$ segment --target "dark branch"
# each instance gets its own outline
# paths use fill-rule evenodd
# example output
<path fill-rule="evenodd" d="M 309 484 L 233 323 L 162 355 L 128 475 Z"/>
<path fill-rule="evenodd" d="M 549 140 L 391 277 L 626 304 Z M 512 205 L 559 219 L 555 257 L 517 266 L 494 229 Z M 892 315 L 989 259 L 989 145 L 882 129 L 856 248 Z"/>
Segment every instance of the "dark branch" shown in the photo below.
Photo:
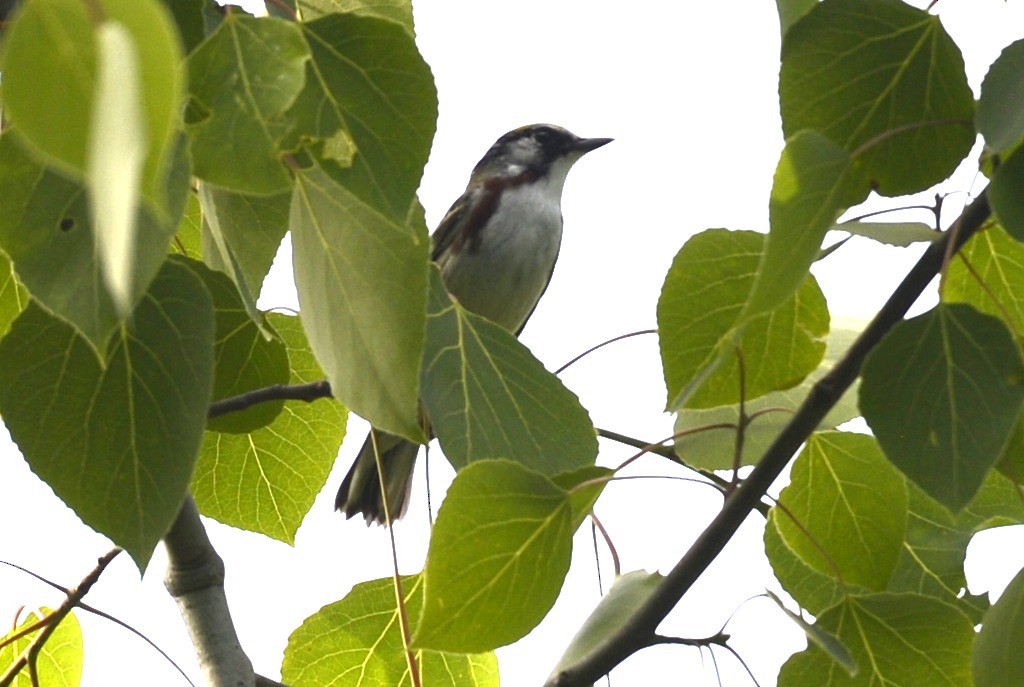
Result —
<path fill-rule="evenodd" d="M 571 687 L 591 684 L 638 650 L 658 642 L 657 627 L 722 550 L 810 434 L 858 376 L 866 356 L 904 316 L 941 268 L 947 250 L 957 251 L 985 222 L 991 213 L 986 194 L 982 194 L 967 208 L 950 231 L 929 247 L 839 363 L 814 386 L 790 422 L 775 439 L 751 473 L 729 497 L 722 509 L 657 588 L 626 622 L 578 663 L 551 677 L 547 687 Z"/>
<path fill-rule="evenodd" d="M 255 390 L 211 403 L 208 410 L 208 419 L 213 419 L 229 413 L 241 411 L 259 403 L 280 400 L 299 400 L 309 402 L 323 398 L 328 398 L 332 396 L 331 389 L 328 381 L 321 380 L 316 382 L 294 385 L 275 385 Z"/>

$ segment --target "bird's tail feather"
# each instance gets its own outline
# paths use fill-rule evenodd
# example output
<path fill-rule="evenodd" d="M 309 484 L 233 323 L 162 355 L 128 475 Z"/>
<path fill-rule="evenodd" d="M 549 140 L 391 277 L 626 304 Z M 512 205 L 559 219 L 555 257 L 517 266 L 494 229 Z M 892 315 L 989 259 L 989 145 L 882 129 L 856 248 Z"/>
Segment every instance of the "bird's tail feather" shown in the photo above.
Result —
<path fill-rule="evenodd" d="M 341 484 L 336 498 L 335 507 L 349 518 L 361 513 L 367 523 L 386 524 L 387 520 L 381 494 L 381 481 L 376 462 L 372 437 L 368 434 L 352 466 Z M 415 462 L 420 446 L 403 438 L 376 430 L 371 430 L 376 436 L 376 441 L 386 479 L 388 507 L 392 521 L 400 519 L 407 509 Z"/>

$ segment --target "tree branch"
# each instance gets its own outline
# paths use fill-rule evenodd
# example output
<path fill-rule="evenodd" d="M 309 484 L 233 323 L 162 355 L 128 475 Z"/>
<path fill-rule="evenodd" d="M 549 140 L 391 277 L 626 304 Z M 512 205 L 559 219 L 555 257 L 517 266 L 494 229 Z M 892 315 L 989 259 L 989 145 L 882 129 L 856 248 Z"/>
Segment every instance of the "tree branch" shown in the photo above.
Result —
<path fill-rule="evenodd" d="M 36 625 L 44 625 L 22 653 L 11 664 L 8 668 L 0 677 L 0 685 L 5 686 L 11 684 L 19 672 L 27 666 L 33 675 L 37 656 L 46 642 L 61 622 L 82 599 L 96 582 L 109 563 L 120 553 L 121 549 L 114 548 L 99 558 L 95 567 L 76 587 L 68 591 L 67 596 L 60 606 Z"/>
<path fill-rule="evenodd" d="M 258 389 L 211 403 L 208 409 L 208 420 L 233 412 L 239 412 L 259 403 L 277 400 L 299 400 L 310 402 L 322 398 L 327 398 L 332 396 L 330 385 L 326 379 L 314 382 L 294 385 L 286 385 L 280 384 Z"/>
<path fill-rule="evenodd" d="M 168 591 L 177 603 L 197 654 L 205 683 L 213 687 L 255 686 L 256 679 L 251 663 L 241 647 L 231 619 L 224 592 L 224 564 L 209 540 L 192 495 L 187 495 L 176 519 L 164 539 L 169 560 L 164 582 Z"/>
<path fill-rule="evenodd" d="M 767 450 L 747 479 L 728 497 L 722 509 L 649 597 L 615 632 L 575 664 L 549 678 L 546 687 L 574 687 L 592 684 L 638 650 L 658 642 L 657 627 L 722 550 L 799 448 L 857 377 L 868 354 L 903 317 L 941 268 L 947 250 L 956 251 L 983 225 L 991 213 L 986 194 L 982 192 L 941 239 L 930 246 L 836 366 L 814 385 L 804 402 Z"/>

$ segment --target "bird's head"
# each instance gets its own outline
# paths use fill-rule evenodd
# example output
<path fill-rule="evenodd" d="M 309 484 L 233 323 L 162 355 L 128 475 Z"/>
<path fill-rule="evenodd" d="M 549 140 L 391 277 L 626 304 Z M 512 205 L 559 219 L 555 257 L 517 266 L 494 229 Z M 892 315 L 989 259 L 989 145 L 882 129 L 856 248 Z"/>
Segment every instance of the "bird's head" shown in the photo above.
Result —
<path fill-rule="evenodd" d="M 582 138 L 561 127 L 549 124 L 534 124 L 515 129 L 503 135 L 495 142 L 474 169 L 472 178 L 476 180 L 493 177 L 516 177 L 522 174 L 535 179 L 551 176 L 558 176 L 562 182 L 572 165 L 586 153 L 611 142 L 611 138 Z"/>

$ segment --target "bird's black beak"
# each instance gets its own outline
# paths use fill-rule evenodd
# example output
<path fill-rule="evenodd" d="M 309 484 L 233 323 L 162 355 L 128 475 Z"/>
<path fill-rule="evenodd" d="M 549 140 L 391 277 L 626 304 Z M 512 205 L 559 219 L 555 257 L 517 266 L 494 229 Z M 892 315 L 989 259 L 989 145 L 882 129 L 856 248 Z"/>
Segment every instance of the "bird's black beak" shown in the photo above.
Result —
<path fill-rule="evenodd" d="M 615 139 L 609 138 L 579 138 L 571 145 L 571 149 L 580 152 L 581 154 L 589 152 L 607 144 Z"/>

